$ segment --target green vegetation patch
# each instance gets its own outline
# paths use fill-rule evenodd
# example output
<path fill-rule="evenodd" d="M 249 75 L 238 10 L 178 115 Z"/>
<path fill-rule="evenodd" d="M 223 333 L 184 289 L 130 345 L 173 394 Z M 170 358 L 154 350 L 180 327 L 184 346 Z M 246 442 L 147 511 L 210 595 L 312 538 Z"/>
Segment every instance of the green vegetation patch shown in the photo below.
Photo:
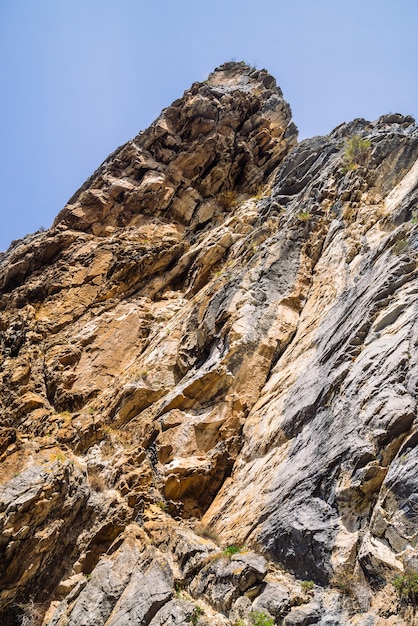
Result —
<path fill-rule="evenodd" d="M 192 613 L 186 620 L 195 626 L 196 626 L 200 618 L 204 613 L 204 609 L 197 605 L 196 604 Z"/>
<path fill-rule="evenodd" d="M 314 587 L 314 582 L 311 580 L 305 580 L 301 582 L 301 587 L 303 591 L 309 591 L 313 589 Z"/>
<path fill-rule="evenodd" d="M 226 556 L 230 557 L 241 552 L 242 550 L 242 548 L 235 545 L 229 545 L 231 546 L 227 546 L 223 551 L 223 555 Z"/>
<path fill-rule="evenodd" d="M 392 580 L 392 583 L 401 598 L 408 601 L 413 603 L 415 605 L 418 599 L 418 573 L 414 571 L 410 570 L 406 570 L 404 573 L 397 576 Z"/>
<path fill-rule="evenodd" d="M 311 212 L 306 210 L 305 211 L 301 211 L 301 212 L 296 215 L 298 216 L 296 216 L 299 221 L 308 221 L 312 216 Z"/>
<path fill-rule="evenodd" d="M 345 150 L 344 152 L 345 170 L 356 169 L 356 167 L 366 165 L 366 164 L 370 156 L 371 141 L 365 139 L 358 135 L 354 135 L 347 140 Z"/>
<path fill-rule="evenodd" d="M 252 611 L 250 614 L 251 625 L 254 626 L 274 626 L 274 619 L 265 613 L 264 612 L 256 611 Z"/>

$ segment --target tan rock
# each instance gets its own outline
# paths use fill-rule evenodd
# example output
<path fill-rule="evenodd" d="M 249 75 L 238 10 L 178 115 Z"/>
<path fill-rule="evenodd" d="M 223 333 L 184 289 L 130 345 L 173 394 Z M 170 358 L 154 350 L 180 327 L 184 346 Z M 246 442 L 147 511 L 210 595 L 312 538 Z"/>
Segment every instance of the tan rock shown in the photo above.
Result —
<path fill-rule="evenodd" d="M 390 624 L 411 623 L 411 612 L 390 583 L 395 574 L 417 570 L 416 378 L 418 373 L 416 318 L 417 269 L 415 212 L 418 135 L 413 120 L 395 114 L 371 123 L 361 120 L 339 126 L 330 135 L 297 142 L 290 110 L 272 76 L 241 63 L 227 63 L 168 107 L 152 126 L 113 153 L 63 208 L 52 228 L 15 244 L 0 260 L 0 479 L 3 484 L 0 511 L 0 595 L 4 620 L 22 621 L 19 604 L 30 596 L 46 611 L 43 626 L 201 623 L 227 625 L 260 610 L 287 624 L 318 622 L 356 624 L 360 619 Z M 358 133 L 372 143 L 362 162 L 346 168 L 345 141 Z"/>

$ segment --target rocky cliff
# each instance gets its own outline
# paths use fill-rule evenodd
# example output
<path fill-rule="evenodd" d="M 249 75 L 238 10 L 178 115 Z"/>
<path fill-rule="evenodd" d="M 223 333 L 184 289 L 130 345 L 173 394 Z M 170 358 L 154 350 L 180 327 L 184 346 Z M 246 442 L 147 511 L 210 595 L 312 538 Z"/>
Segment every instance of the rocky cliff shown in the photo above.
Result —
<path fill-rule="evenodd" d="M 272 625 L 413 625 L 418 594 L 418 419 L 417 415 L 418 333 L 418 130 L 412 118 L 390 113 L 371 123 L 361 119 L 337 127 L 330 135 L 298 142 L 289 107 L 271 75 L 239 63 L 226 63 L 165 110 L 151 127 L 111 154 L 58 215 L 52 228 L 14 243 L 0 258 L 0 369 L 2 380 L 0 414 L 0 623 L 6 625 L 81 626 Z"/>

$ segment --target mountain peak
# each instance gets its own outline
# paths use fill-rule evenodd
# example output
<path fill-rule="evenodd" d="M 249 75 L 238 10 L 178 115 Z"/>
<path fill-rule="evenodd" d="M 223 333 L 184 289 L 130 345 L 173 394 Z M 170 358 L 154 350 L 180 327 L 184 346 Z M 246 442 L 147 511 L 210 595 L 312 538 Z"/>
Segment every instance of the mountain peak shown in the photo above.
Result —
<path fill-rule="evenodd" d="M 118 226 L 135 222 L 137 214 L 149 211 L 170 214 L 182 222 L 189 223 L 198 212 L 202 205 L 216 198 L 217 194 L 232 190 L 251 193 L 262 185 L 296 142 L 297 132 L 291 121 L 291 112 L 273 78 L 264 70 L 255 70 L 242 63 L 226 63 L 213 72 L 204 83 L 196 83 L 162 113 L 150 127 L 113 153 L 72 198 L 54 223 L 105 234 Z"/>

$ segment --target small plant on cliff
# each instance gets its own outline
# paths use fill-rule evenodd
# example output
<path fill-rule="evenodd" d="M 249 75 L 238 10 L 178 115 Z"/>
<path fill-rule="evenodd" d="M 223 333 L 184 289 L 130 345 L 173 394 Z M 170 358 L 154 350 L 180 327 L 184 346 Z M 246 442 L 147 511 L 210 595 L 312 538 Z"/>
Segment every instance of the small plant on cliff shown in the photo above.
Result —
<path fill-rule="evenodd" d="M 208 556 L 207 559 L 208 562 L 216 561 L 222 559 L 226 558 L 230 560 L 233 555 L 246 551 L 246 548 L 233 545 L 230 545 L 223 549 L 218 552 L 213 553 Z"/>
<path fill-rule="evenodd" d="M 256 611 L 252 611 L 250 614 L 250 618 L 252 626 L 274 626 L 274 619 L 265 613 L 264 612 Z"/>
<path fill-rule="evenodd" d="M 53 413 L 60 418 L 58 423 L 62 423 L 64 421 L 65 423 L 69 423 L 70 422 L 72 418 L 72 414 L 67 410 L 59 413 Z"/>
<path fill-rule="evenodd" d="M 51 462 L 55 462 L 57 461 L 61 463 L 64 463 L 66 460 L 66 455 L 61 452 L 57 452 L 52 454 L 51 453 L 50 460 Z"/>
<path fill-rule="evenodd" d="M 350 171 L 357 169 L 358 166 L 356 164 L 352 163 L 345 163 L 342 168 L 342 173 L 345 174 Z"/>
<path fill-rule="evenodd" d="M 312 590 L 314 587 L 314 582 L 311 580 L 303 580 L 305 581 L 301 581 L 300 586 L 301 584 L 301 589 L 306 592 Z"/>
<path fill-rule="evenodd" d="M 197 535 L 201 537 L 212 541 L 217 544 L 219 543 L 219 536 L 213 531 L 212 531 L 202 524 L 201 523 L 197 523 L 194 527 L 194 531 Z"/>
<path fill-rule="evenodd" d="M 204 613 L 204 609 L 202 609 L 199 605 L 195 605 L 194 609 L 192 613 L 186 620 L 195 626 L 196 626 L 200 618 Z"/>
<path fill-rule="evenodd" d="M 237 554 L 241 552 L 242 550 L 242 548 L 235 545 L 228 545 L 223 551 L 223 555 L 228 557 L 230 558 L 235 554 Z"/>
<path fill-rule="evenodd" d="M 393 585 L 397 591 L 401 599 L 412 602 L 415 605 L 418 599 L 418 573 L 412 570 L 406 570 L 404 573 L 397 576 L 391 581 Z"/>
<path fill-rule="evenodd" d="M 395 241 L 395 242 L 393 246 L 393 251 L 395 255 L 400 255 L 404 253 L 407 250 L 408 246 L 408 242 L 405 238 L 400 238 Z"/>
<path fill-rule="evenodd" d="M 346 171 L 350 169 L 354 169 L 359 166 L 366 164 L 369 158 L 371 144 L 369 140 L 363 138 L 358 135 L 353 135 L 349 140 L 348 138 L 344 153 L 344 158 Z"/>
<path fill-rule="evenodd" d="M 33 626 L 40 623 L 42 613 L 40 605 L 35 604 L 32 600 L 28 601 L 28 602 L 15 605 L 20 613 L 18 617 L 20 626 Z"/>
<path fill-rule="evenodd" d="M 308 221 L 311 217 L 312 216 L 310 212 L 311 211 L 302 211 L 298 214 L 297 215 L 297 219 L 300 221 Z"/>
<path fill-rule="evenodd" d="M 222 192 L 218 195 L 218 201 L 222 208 L 226 209 L 234 207 L 237 205 L 237 199 L 236 192 L 231 190 L 230 191 L 226 191 Z"/>
<path fill-rule="evenodd" d="M 270 197 L 272 192 L 272 188 L 267 188 L 264 186 L 260 186 L 257 190 L 255 195 L 254 198 L 256 201 L 260 200 L 264 198 Z"/>

